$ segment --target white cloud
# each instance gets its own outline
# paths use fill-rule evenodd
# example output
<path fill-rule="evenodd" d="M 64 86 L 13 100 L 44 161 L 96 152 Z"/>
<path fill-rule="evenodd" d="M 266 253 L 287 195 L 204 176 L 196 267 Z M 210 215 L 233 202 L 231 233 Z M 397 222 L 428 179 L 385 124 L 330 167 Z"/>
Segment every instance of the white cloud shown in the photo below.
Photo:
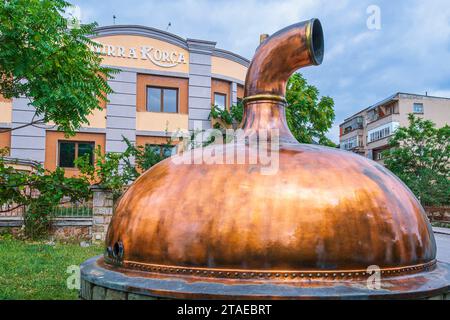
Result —
<path fill-rule="evenodd" d="M 217 41 L 219 46 L 239 53 L 248 57 L 252 56 L 259 40 L 259 33 L 272 33 L 283 27 L 293 23 L 311 18 L 323 7 L 324 0 L 292 0 L 280 1 L 272 0 L 260 1 L 256 0 L 240 1 L 235 0 L 229 1 L 186 0 L 170 1 L 142 1 L 130 0 L 125 2 L 113 1 L 73 1 L 83 9 L 91 13 L 94 9 L 98 11 L 96 16 L 90 16 L 91 20 L 96 20 L 101 24 L 112 24 L 112 14 L 117 15 L 117 24 L 142 24 L 162 29 L 166 28 L 169 21 L 172 25 L 169 31 L 186 38 L 199 38 Z"/>
<path fill-rule="evenodd" d="M 339 144 L 339 126 L 338 124 L 334 124 L 330 130 L 326 135 L 330 140 L 337 144 Z"/>
<path fill-rule="evenodd" d="M 428 95 L 432 96 L 443 97 L 450 98 L 450 89 L 448 90 L 432 90 L 427 92 L 428 94 Z"/>

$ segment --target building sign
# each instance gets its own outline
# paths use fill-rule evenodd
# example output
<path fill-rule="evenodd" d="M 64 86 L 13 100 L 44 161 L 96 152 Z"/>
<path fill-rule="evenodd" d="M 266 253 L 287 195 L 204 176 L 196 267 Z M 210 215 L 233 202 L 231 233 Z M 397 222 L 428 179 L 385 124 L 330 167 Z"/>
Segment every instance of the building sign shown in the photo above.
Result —
<path fill-rule="evenodd" d="M 176 51 L 170 51 L 154 47 L 155 46 L 143 46 L 129 47 L 98 43 L 98 46 L 91 47 L 93 51 L 104 56 L 128 59 L 136 59 L 147 60 L 160 67 L 167 68 L 175 67 L 181 64 L 187 64 L 184 53 Z"/>

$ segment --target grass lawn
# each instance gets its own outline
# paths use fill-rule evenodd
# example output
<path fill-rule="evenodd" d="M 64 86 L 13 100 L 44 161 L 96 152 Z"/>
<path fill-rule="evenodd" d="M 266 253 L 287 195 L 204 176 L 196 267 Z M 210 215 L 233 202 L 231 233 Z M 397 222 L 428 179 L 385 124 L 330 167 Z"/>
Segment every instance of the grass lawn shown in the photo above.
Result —
<path fill-rule="evenodd" d="M 433 227 L 449 228 L 450 228 L 450 222 L 433 222 L 431 223 Z"/>
<path fill-rule="evenodd" d="M 66 285 L 67 279 L 71 274 L 66 272 L 68 267 L 72 265 L 78 265 L 88 258 L 102 253 L 102 248 L 98 246 L 81 247 L 77 244 L 61 244 L 49 245 L 42 242 L 27 242 L 15 240 L 0 236 L 0 299 L 78 299 L 78 290 L 69 290 Z"/>

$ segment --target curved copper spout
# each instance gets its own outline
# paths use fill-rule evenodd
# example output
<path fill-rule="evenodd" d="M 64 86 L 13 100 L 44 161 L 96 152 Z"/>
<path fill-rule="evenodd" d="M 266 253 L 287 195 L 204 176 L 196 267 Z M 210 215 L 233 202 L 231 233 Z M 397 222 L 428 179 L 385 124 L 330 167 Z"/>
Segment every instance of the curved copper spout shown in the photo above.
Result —
<path fill-rule="evenodd" d="M 322 26 L 318 19 L 311 20 L 298 23 L 285 28 L 263 41 L 257 50 L 247 73 L 245 85 L 244 112 L 243 121 L 241 126 L 247 136 L 251 135 L 261 130 L 278 130 L 280 142 L 298 143 L 287 126 L 285 115 L 285 99 L 286 85 L 289 78 L 294 72 L 300 68 L 311 65 L 318 65 L 322 63 L 324 52 L 324 43 Z"/>
<path fill-rule="evenodd" d="M 311 65 L 318 65 L 322 63 L 324 51 L 324 42 L 322 26 L 318 19 L 311 19 L 311 20 L 298 23 L 285 28 L 277 32 L 265 40 L 258 48 L 246 75 L 245 88 L 245 96 L 248 100 L 257 95 L 273 95 L 285 97 L 286 84 L 291 74 L 300 68 Z"/>

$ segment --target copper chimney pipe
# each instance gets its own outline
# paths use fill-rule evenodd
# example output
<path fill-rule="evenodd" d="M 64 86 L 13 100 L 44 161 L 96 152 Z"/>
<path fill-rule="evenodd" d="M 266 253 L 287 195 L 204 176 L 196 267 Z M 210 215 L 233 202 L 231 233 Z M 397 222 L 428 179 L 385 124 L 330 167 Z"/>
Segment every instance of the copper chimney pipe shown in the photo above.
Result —
<path fill-rule="evenodd" d="M 313 65 L 318 65 L 322 63 L 324 54 L 324 40 L 322 27 L 319 19 L 310 19 L 287 27 L 264 39 L 258 48 L 247 72 L 245 85 L 244 112 L 243 122 L 241 126 L 247 136 L 253 135 L 261 130 L 267 130 L 269 134 L 268 139 L 271 140 L 272 135 L 269 131 L 274 129 L 278 130 L 280 142 L 297 143 L 287 126 L 284 109 L 286 102 L 285 97 L 287 81 L 292 74 L 300 68 Z"/>
<path fill-rule="evenodd" d="M 260 44 L 266 40 L 269 36 L 268 34 L 261 34 L 260 37 Z"/>
<path fill-rule="evenodd" d="M 258 95 L 273 95 L 281 97 L 285 97 L 286 84 L 289 78 L 294 72 L 300 68 L 313 65 L 321 65 L 324 54 L 324 40 L 322 27 L 318 18 L 306 21 L 291 25 L 277 32 L 263 41 L 257 50 L 248 70 L 245 83 L 245 96 L 249 99 L 256 99 Z"/>

